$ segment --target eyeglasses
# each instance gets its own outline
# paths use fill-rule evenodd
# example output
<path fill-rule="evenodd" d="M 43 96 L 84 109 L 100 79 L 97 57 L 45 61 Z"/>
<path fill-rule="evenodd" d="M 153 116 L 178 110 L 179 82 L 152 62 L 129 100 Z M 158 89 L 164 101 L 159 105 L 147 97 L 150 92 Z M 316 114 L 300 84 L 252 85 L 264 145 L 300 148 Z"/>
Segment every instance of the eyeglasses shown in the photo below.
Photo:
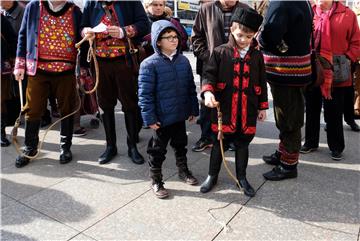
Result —
<path fill-rule="evenodd" d="M 176 34 L 176 36 L 169 36 L 159 38 L 161 39 L 166 39 L 168 41 L 173 42 L 180 39 L 179 38 Z"/>

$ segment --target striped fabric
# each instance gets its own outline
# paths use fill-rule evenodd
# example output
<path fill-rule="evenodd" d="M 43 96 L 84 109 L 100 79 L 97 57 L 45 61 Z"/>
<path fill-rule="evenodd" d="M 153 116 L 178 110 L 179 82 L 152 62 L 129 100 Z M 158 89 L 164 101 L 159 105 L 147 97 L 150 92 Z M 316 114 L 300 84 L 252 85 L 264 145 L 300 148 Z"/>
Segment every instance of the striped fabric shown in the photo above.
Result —
<path fill-rule="evenodd" d="M 301 56 L 276 56 L 268 55 L 264 54 L 264 59 L 266 68 L 266 72 L 272 74 L 282 76 L 307 76 L 311 75 L 311 64 L 310 53 L 309 55 Z"/>
<path fill-rule="evenodd" d="M 302 56 L 279 56 L 271 55 L 264 53 L 264 60 L 266 69 L 267 79 L 270 83 L 285 85 L 290 85 L 299 86 L 308 84 L 311 78 L 311 61 L 310 54 Z"/>

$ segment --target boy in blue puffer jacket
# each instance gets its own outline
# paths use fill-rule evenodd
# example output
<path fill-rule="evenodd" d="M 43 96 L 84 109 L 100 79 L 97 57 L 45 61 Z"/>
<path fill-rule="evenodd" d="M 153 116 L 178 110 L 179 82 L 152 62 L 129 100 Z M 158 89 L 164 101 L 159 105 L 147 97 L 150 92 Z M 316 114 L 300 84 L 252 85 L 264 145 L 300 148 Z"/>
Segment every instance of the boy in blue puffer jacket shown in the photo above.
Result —
<path fill-rule="evenodd" d="M 186 153 L 187 138 L 186 129 L 186 120 L 192 121 L 199 113 L 197 95 L 191 67 L 187 58 L 180 54 L 180 35 L 174 25 L 168 21 L 164 20 L 160 20 L 153 23 L 151 31 L 152 43 L 155 53 L 146 59 L 141 63 L 139 77 L 139 104 L 145 126 L 148 126 L 155 131 L 148 144 L 147 153 L 149 154 L 150 176 L 152 180 L 151 186 L 157 198 L 166 198 L 169 194 L 163 185 L 161 169 L 162 164 L 165 159 L 167 145 L 169 141 L 175 152 L 176 164 L 179 171 L 179 178 L 188 184 L 193 185 L 197 184 L 197 180 L 188 169 Z"/>

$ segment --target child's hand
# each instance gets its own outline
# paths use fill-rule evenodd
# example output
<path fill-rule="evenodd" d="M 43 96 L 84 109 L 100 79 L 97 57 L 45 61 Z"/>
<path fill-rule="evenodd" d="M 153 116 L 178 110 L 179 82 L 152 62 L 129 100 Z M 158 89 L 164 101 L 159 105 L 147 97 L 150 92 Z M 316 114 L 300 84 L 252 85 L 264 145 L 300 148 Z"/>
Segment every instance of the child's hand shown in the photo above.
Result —
<path fill-rule="evenodd" d="M 264 121 L 266 118 L 266 110 L 259 110 L 258 113 L 258 120 L 260 121 Z"/>
<path fill-rule="evenodd" d="M 210 91 L 206 91 L 204 94 L 205 100 L 205 106 L 210 107 L 208 108 L 213 108 L 217 107 L 218 103 L 215 99 L 215 97 Z"/>
<path fill-rule="evenodd" d="M 188 119 L 188 120 L 190 123 L 194 123 L 195 121 L 195 116 L 190 116 Z"/>
<path fill-rule="evenodd" d="M 158 122 L 149 126 L 151 129 L 156 130 L 160 128 L 160 123 Z"/>

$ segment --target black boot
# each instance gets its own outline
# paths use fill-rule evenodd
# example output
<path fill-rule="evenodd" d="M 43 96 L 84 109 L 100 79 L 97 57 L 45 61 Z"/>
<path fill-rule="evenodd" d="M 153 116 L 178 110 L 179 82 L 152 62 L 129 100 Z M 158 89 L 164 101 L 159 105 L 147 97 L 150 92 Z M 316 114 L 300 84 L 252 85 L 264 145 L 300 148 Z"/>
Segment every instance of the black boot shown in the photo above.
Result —
<path fill-rule="evenodd" d="M 116 156 L 117 154 L 116 140 L 115 123 L 115 117 L 114 110 L 104 110 L 104 113 L 102 114 L 102 118 L 105 131 L 106 138 L 106 142 L 107 144 L 105 152 L 100 156 L 98 160 L 99 164 L 103 164 L 107 163 L 112 160 L 112 158 Z"/>
<path fill-rule="evenodd" d="M 73 116 L 71 116 L 61 121 L 61 126 L 60 137 L 61 135 L 60 142 L 60 147 L 61 149 L 59 161 L 60 161 L 60 164 L 65 164 L 71 161 L 72 159 L 72 153 L 70 149 L 72 144 L 73 124 L 74 126 Z"/>
<path fill-rule="evenodd" d="M 9 140 L 6 138 L 6 134 L 5 130 L 6 126 L 6 115 L 7 114 L 3 113 L 1 115 L 1 147 L 6 147 L 10 145 L 11 144 Z"/>
<path fill-rule="evenodd" d="M 213 189 L 213 188 L 216 184 L 218 179 L 218 175 L 212 176 L 208 175 L 206 179 L 202 184 L 200 190 L 200 192 L 205 193 L 206 193 Z"/>
<path fill-rule="evenodd" d="M 137 114 L 132 112 L 125 112 L 125 122 L 128 135 L 127 137 L 128 151 L 128 155 L 135 164 L 142 164 L 144 163 L 144 159 L 142 155 L 139 152 L 136 145 L 136 141 L 138 134 L 138 129 Z"/>
<path fill-rule="evenodd" d="M 181 180 L 190 185 L 194 185 L 198 184 L 198 180 L 193 176 L 191 172 L 188 168 L 187 162 L 187 158 L 185 157 L 177 157 L 176 160 L 176 164 L 178 168 L 178 175 Z"/>
<path fill-rule="evenodd" d="M 253 197 L 255 196 L 255 191 L 251 185 L 249 183 L 246 178 L 246 170 L 248 162 L 248 156 L 249 156 L 247 147 L 242 147 L 244 148 L 237 148 L 235 154 L 236 158 L 235 162 L 236 166 L 236 173 L 237 179 L 240 185 L 239 189 L 240 188 L 242 188 L 246 196 Z"/>
<path fill-rule="evenodd" d="M 281 154 L 277 149 L 274 153 L 269 156 L 263 156 L 263 159 L 265 163 L 272 165 L 278 165 L 280 164 L 280 160 Z"/>
<path fill-rule="evenodd" d="M 25 124 L 25 148 L 23 152 L 23 154 L 29 156 L 33 156 L 37 154 L 37 149 L 39 140 L 39 136 L 40 121 L 26 121 Z M 25 166 L 29 163 L 30 159 L 22 155 L 21 155 L 16 158 L 15 166 L 18 168 L 24 167 Z"/>

